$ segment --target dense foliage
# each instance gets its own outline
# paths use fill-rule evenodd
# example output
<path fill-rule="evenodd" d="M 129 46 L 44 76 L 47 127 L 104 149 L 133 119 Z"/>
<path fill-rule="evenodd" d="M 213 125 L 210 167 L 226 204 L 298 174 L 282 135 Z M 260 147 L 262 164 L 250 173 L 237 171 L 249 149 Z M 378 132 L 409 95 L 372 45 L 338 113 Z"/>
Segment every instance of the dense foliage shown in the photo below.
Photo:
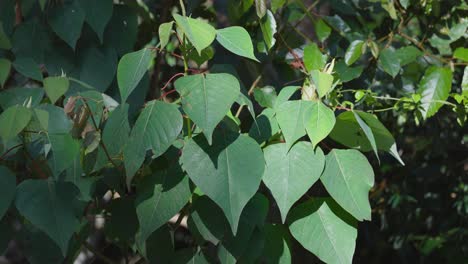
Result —
<path fill-rule="evenodd" d="M 468 100 L 467 4 L 462 1 L 376 0 L 330 1 L 282 0 L 228 0 L 224 1 L 4 0 L 0 2 L 0 191 L 0 253 L 13 243 L 29 263 L 68 263 L 92 256 L 106 263 L 137 261 L 143 263 L 295 263 L 321 260 L 327 263 L 350 263 L 354 260 L 381 261 L 398 251 L 394 261 L 434 258 L 439 261 L 459 263 L 468 256 L 466 221 L 468 211 L 465 150 L 462 145 Z M 356 242 L 368 249 L 356 253 Z"/>

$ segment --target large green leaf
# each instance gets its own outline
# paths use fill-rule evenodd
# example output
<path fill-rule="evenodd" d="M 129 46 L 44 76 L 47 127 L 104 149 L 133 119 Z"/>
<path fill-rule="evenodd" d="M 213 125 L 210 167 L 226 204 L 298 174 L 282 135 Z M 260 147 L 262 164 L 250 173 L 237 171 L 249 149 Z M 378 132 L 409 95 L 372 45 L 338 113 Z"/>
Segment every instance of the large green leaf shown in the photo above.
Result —
<path fill-rule="evenodd" d="M 80 4 L 83 9 L 85 13 L 85 19 L 86 21 L 96 33 L 101 41 L 102 43 L 103 39 L 104 31 L 108 23 L 112 16 L 113 10 L 113 0 L 102 0 L 98 1 L 92 0 L 80 0 Z"/>
<path fill-rule="evenodd" d="M 120 93 L 121 97 L 121 102 L 125 102 L 128 97 L 137 86 L 147 71 L 153 58 L 151 50 L 144 48 L 144 49 L 127 54 L 122 57 L 119 62 L 117 70 L 117 79 Z"/>
<path fill-rule="evenodd" d="M 319 178 L 323 170 L 325 163 L 325 156 L 319 147 L 315 151 L 310 143 L 306 142 L 298 142 L 289 150 L 287 144 L 282 143 L 268 146 L 264 150 L 266 166 L 263 181 L 270 190 L 275 199 L 281 214 L 282 221 L 285 222 L 288 213 L 293 204 L 298 201 Z"/>
<path fill-rule="evenodd" d="M 282 104 L 278 107 L 276 115 L 278 123 L 285 138 L 286 143 L 288 144 L 289 148 L 300 138 L 306 135 L 306 130 L 303 118 L 305 110 L 310 107 L 311 102 L 299 100 L 294 101 L 288 101 Z"/>
<path fill-rule="evenodd" d="M 223 29 L 218 29 L 216 38 L 219 43 L 228 50 L 240 56 L 246 57 L 251 59 L 255 61 L 258 61 L 254 54 L 253 45 L 250 36 L 246 30 L 242 27 L 237 26 L 228 27 Z"/>
<path fill-rule="evenodd" d="M 304 58 L 303 56 L 304 64 L 305 66 L 307 71 L 318 70 L 322 70 L 326 64 L 327 56 L 322 54 L 317 44 L 313 43 L 308 45 L 304 48 Z"/>
<path fill-rule="evenodd" d="M 456 49 L 453 55 L 454 58 L 457 58 L 466 62 L 468 62 L 468 48 L 460 47 Z"/>
<path fill-rule="evenodd" d="M 333 111 L 323 104 L 323 103 L 319 101 L 317 102 L 313 102 L 310 106 L 306 108 L 303 114 L 303 122 L 308 136 L 314 148 L 321 141 L 329 135 L 335 125 L 336 119 Z"/>
<path fill-rule="evenodd" d="M 394 78 L 399 72 L 401 68 L 400 64 L 400 60 L 398 58 L 395 51 L 391 49 L 385 49 L 381 51 L 378 62 L 382 69 L 389 74 Z"/>
<path fill-rule="evenodd" d="M 420 100 L 422 108 L 421 112 L 424 118 L 428 118 L 434 115 L 439 109 L 444 104 L 440 101 L 445 101 L 448 97 L 451 90 L 452 84 L 452 71 L 448 68 L 444 68 L 433 66 L 428 68 L 420 82 L 418 91 L 421 95 L 421 100 Z"/>
<path fill-rule="evenodd" d="M 404 66 L 414 61 L 420 56 L 423 54 L 419 49 L 413 46 L 407 46 L 399 49 L 395 51 L 394 56 L 395 54 L 399 61 L 401 66 Z M 392 60 L 396 60 L 393 56 Z"/>
<path fill-rule="evenodd" d="M 12 37 L 12 43 L 13 45 L 12 50 L 16 57 L 27 57 L 32 59 L 39 63 L 43 62 L 45 58 L 45 51 L 52 45 L 50 41 L 49 32 L 50 31 L 37 17 L 31 19 L 27 19 L 21 23 L 15 26 L 15 30 Z M 34 45 L 30 44 L 34 43 Z"/>
<path fill-rule="evenodd" d="M 173 14 L 174 18 L 178 26 L 187 37 L 196 49 L 200 55 L 202 50 L 208 47 L 214 40 L 216 36 L 216 30 L 208 23 L 198 19 L 194 19 L 189 17 L 184 17 L 177 14 Z"/>
<path fill-rule="evenodd" d="M 358 151 L 351 149 L 347 150 L 333 149 L 326 157 L 326 164 L 325 169 L 321 177 L 322 182 L 328 192 L 338 204 L 351 214 L 358 220 L 371 220 L 371 208 L 369 203 L 368 194 L 369 190 L 374 184 L 374 173 L 372 168 L 365 156 Z"/>
<path fill-rule="evenodd" d="M 66 169 L 72 166 L 75 158 L 80 151 L 80 145 L 78 141 L 72 138 L 71 134 L 48 134 L 47 137 L 53 154 L 49 154 L 49 163 L 53 173 L 57 176 Z"/>
<path fill-rule="evenodd" d="M 160 156 L 172 145 L 182 130 L 183 122 L 182 116 L 176 105 L 155 100 L 148 102 L 136 122 L 133 128 L 129 139 L 124 149 L 124 162 L 127 174 L 127 183 L 129 186 L 134 175 L 144 161 L 147 150 L 152 149 L 154 157 Z"/>
<path fill-rule="evenodd" d="M 10 74 L 11 66 L 12 65 L 10 61 L 6 59 L 2 58 L 0 58 L 0 87 L 3 87 L 8 78 Z"/>
<path fill-rule="evenodd" d="M 31 110 L 23 106 L 17 105 L 7 108 L 0 116 L 0 136 L 3 141 L 7 141 L 12 139 L 16 136 L 27 126 L 31 119 L 32 115 Z"/>
<path fill-rule="evenodd" d="M 80 1 L 67 1 L 66 3 L 62 4 L 53 5 L 52 9 L 49 13 L 48 22 L 56 34 L 68 44 L 71 48 L 75 49 L 75 45 L 81 34 L 81 30 L 85 19 L 85 13 L 79 2 Z"/>
<path fill-rule="evenodd" d="M 60 97 L 66 93 L 69 87 L 69 82 L 68 78 L 64 77 L 48 77 L 44 79 L 43 83 L 45 92 L 49 98 L 52 104 L 54 104 Z"/>
<path fill-rule="evenodd" d="M 114 49 L 111 47 L 104 49 L 99 49 L 95 47 L 90 47 L 79 53 L 80 58 L 79 63 L 79 80 L 93 87 L 98 91 L 103 92 L 107 90 L 113 81 L 114 79 L 117 67 L 117 55 Z M 124 68 L 130 74 L 132 70 L 128 68 Z"/>
<path fill-rule="evenodd" d="M 13 65 L 16 71 L 17 71 L 26 77 L 30 78 L 37 81 L 42 81 L 43 79 L 42 73 L 40 68 L 38 64 L 32 59 L 29 57 L 19 57 L 21 58 L 16 58 L 16 59 L 13 63 Z"/>
<path fill-rule="evenodd" d="M 181 158 L 182 166 L 192 180 L 200 189 L 204 193 L 208 196 L 220 206 L 224 212 L 230 224 L 234 234 L 236 234 L 238 229 L 240 215 L 243 209 L 252 196 L 257 192 L 264 170 L 264 157 L 259 145 L 251 138 L 245 135 L 239 135 L 235 133 L 220 129 L 216 131 L 213 137 L 213 143 L 211 147 L 203 136 L 199 136 L 195 137 L 187 142 L 183 150 Z"/>
<path fill-rule="evenodd" d="M 345 62 L 347 65 L 351 65 L 360 58 L 363 52 L 362 51 L 365 43 L 361 40 L 354 40 L 347 49 L 345 55 Z"/>
<path fill-rule="evenodd" d="M 348 264 L 352 263 L 357 235 L 356 221 L 346 217 L 346 213 L 330 199 L 317 198 L 299 205 L 291 211 L 291 223 L 289 228 L 294 238 L 305 248 L 316 255 L 320 259 L 326 263 L 333 263 Z"/>
<path fill-rule="evenodd" d="M 21 215 L 27 219 L 35 226 L 47 234 L 60 248 L 64 257 L 68 249 L 69 241 L 79 225 L 79 221 L 74 210 L 74 203 L 79 192 L 71 183 L 59 182 L 55 182 L 51 180 L 26 180 L 19 185 L 17 189 L 15 203 L 16 207 Z"/>
<path fill-rule="evenodd" d="M 139 239 L 143 242 L 155 231 L 166 223 L 170 219 L 181 210 L 183 206 L 187 203 L 191 195 L 188 177 L 186 177 L 178 165 L 164 171 L 157 171 L 153 174 L 144 178 L 142 182 L 138 185 L 136 202 L 136 210 L 140 226 L 140 235 Z"/>
<path fill-rule="evenodd" d="M 331 28 L 325 23 L 323 19 L 318 19 L 314 24 L 315 32 L 318 38 L 321 42 L 323 42 L 328 38 L 331 33 Z"/>
<path fill-rule="evenodd" d="M 175 82 L 175 86 L 182 98 L 182 105 L 184 111 L 197 126 L 203 130 L 209 144 L 211 144 L 213 131 L 220 121 L 222 120 L 238 97 L 240 92 L 240 85 L 238 80 L 232 75 L 223 73 L 217 74 L 200 74 L 182 77 Z"/>
<path fill-rule="evenodd" d="M 14 199 L 15 195 L 16 182 L 16 178 L 14 174 L 6 167 L 0 165 L 0 186 L 2 186 L 3 190 L 0 195 L 0 220 L 1 220 L 6 212 L 9 208 L 11 203 Z M 1 254 L 1 250 L 0 248 L 0 252 Z"/>

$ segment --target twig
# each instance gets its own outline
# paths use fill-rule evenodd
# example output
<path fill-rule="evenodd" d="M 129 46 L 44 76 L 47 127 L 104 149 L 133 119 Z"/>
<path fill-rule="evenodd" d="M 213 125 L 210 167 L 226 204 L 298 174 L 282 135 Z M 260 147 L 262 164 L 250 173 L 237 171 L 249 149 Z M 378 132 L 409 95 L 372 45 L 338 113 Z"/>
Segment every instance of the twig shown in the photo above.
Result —
<path fill-rule="evenodd" d="M 0 161 L 4 159 L 4 156 L 5 158 L 8 154 L 9 153 L 15 149 L 19 147 L 23 146 L 22 142 L 21 144 L 16 145 L 12 147 L 2 154 L 2 156 L 0 156 Z"/>
<path fill-rule="evenodd" d="M 109 258 L 97 250 L 90 244 L 85 240 L 83 242 L 82 240 L 82 245 L 88 250 L 92 252 L 93 254 L 104 262 L 108 264 L 115 264 L 114 261 Z"/>
<path fill-rule="evenodd" d="M 259 75 L 252 84 L 247 94 L 250 97 L 253 92 L 253 91 L 261 79 L 262 78 L 261 75 Z M 237 117 L 238 118 L 240 114 L 243 109 L 244 105 L 241 105 L 237 111 L 235 115 L 235 117 Z"/>

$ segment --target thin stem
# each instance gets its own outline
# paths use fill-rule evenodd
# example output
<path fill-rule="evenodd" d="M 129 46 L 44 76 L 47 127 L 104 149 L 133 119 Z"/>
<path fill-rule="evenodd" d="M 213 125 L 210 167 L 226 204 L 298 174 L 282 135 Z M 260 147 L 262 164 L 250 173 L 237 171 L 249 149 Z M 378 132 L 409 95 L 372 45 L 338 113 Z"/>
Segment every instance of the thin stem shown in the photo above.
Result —
<path fill-rule="evenodd" d="M 252 84 L 247 94 L 249 97 L 253 92 L 253 91 L 258 84 L 262 77 L 260 76 L 262 75 L 259 75 Z M 240 114 L 244 107 L 244 105 L 241 105 L 237 111 L 235 115 L 235 117 L 239 118 Z"/>
<path fill-rule="evenodd" d="M 103 141 L 104 140 L 100 140 L 100 144 L 105 153 L 106 156 L 110 163 L 116 168 L 120 170 L 120 168 L 113 160 L 108 150 Z M 100 131 L 100 130 L 97 124 L 91 109 L 87 101 L 84 97 L 80 97 L 80 98 L 84 103 L 91 117 L 92 121 L 93 124 L 96 130 L 96 131 Z"/>
<path fill-rule="evenodd" d="M 90 85 L 79 80 L 72 77 L 68 77 L 69 80 L 79 84 L 84 87 L 88 89 L 95 90 L 96 90 L 95 88 Z"/>
<path fill-rule="evenodd" d="M 383 109 L 371 110 L 368 112 L 383 112 L 387 111 L 394 110 L 394 109 L 393 105 L 392 107 L 384 108 Z"/>
<path fill-rule="evenodd" d="M 181 11 L 183 16 L 186 16 L 186 12 L 183 0 L 180 0 Z"/>
<path fill-rule="evenodd" d="M 4 157 L 6 157 L 10 152 L 19 147 L 23 146 L 22 142 L 21 144 L 16 145 L 12 147 L 2 154 L 2 156 L 0 156 L 0 161 L 4 159 Z"/>
<path fill-rule="evenodd" d="M 186 123 L 188 132 L 188 138 L 190 139 L 192 137 L 192 133 L 191 122 L 190 118 L 187 117 L 186 119 Z"/>
<path fill-rule="evenodd" d="M 175 78 L 179 76 L 183 76 L 185 74 L 183 73 L 178 73 L 174 75 L 173 75 L 166 83 L 161 90 L 165 90 L 168 86 L 173 80 Z"/>

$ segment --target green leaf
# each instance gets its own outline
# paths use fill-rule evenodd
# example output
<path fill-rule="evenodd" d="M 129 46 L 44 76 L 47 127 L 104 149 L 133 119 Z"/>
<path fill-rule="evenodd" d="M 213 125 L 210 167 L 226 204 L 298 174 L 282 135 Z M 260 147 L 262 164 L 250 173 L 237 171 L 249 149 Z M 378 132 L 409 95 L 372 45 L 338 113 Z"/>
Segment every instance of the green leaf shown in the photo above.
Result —
<path fill-rule="evenodd" d="M 146 73 L 148 69 L 152 59 L 151 50 L 144 48 L 143 49 L 135 52 L 129 53 L 125 55 L 120 59 L 117 70 L 117 78 L 119 89 L 121 96 L 121 102 L 125 102 L 129 96 L 136 87 Z"/>
<path fill-rule="evenodd" d="M 307 71 L 318 70 L 322 70 L 326 64 L 327 56 L 322 54 L 320 50 L 317 45 L 317 44 L 313 43 L 308 45 L 304 48 L 304 59 L 303 57 L 305 68 L 306 66 Z"/>
<path fill-rule="evenodd" d="M 208 23 L 198 19 L 194 19 L 189 17 L 184 17 L 177 14 L 172 15 L 176 21 L 177 25 L 182 31 L 197 50 L 200 55 L 202 50 L 208 47 L 214 40 L 216 36 L 216 30 Z"/>
<path fill-rule="evenodd" d="M 335 204 L 331 199 L 317 198 L 319 199 L 313 199 L 298 206 L 291 211 L 291 223 L 289 228 L 294 238 L 305 248 L 317 256 L 318 258 L 326 263 L 352 263 L 357 235 L 357 230 L 355 221 L 343 219 L 342 215 L 347 214 Z M 310 234 L 314 234 L 312 237 Z"/>
<path fill-rule="evenodd" d="M 389 74 L 394 78 L 399 72 L 401 67 L 400 64 L 399 59 L 398 59 L 395 51 L 390 49 L 385 49 L 381 51 L 378 61 L 379 65 L 381 66 L 383 70 Z"/>
<path fill-rule="evenodd" d="M 323 42 L 328 38 L 331 33 L 331 28 L 325 23 L 323 19 L 319 19 L 314 23 L 315 32 L 318 38 L 321 42 Z"/>
<path fill-rule="evenodd" d="M 335 68 L 337 74 L 339 79 L 343 82 L 347 82 L 357 78 L 362 74 L 364 67 L 362 66 L 353 67 L 349 67 L 344 61 L 341 60 L 336 63 Z"/>
<path fill-rule="evenodd" d="M 118 55 L 120 56 L 133 50 L 137 38 L 139 21 L 138 23 L 138 17 L 134 10 L 126 5 L 114 5 L 112 17 L 108 24 L 107 29 L 104 34 L 104 43 L 105 43 L 114 47 Z"/>
<path fill-rule="evenodd" d="M 380 164 L 380 161 L 377 149 L 376 141 L 373 134 L 372 130 L 361 118 L 358 113 L 353 111 L 355 118 L 361 128 L 368 140 Z"/>
<path fill-rule="evenodd" d="M 421 96 L 421 105 L 422 109 L 421 111 L 424 118 L 426 119 L 434 115 L 443 105 L 440 101 L 445 101 L 448 97 L 451 90 L 452 82 L 452 74 L 451 69 L 433 66 L 428 68 L 420 82 L 419 87 L 417 91 Z"/>
<path fill-rule="evenodd" d="M 14 199 L 15 195 L 16 181 L 16 177 L 7 167 L 3 166 L 0 165 L 0 186 L 2 186 L 3 190 L 0 195 L 0 218 L 1 220 L 9 208 L 11 203 Z M 0 252 L 2 251 L 0 248 Z"/>
<path fill-rule="evenodd" d="M 96 33 L 101 41 L 103 42 L 104 31 L 106 27 L 112 16 L 113 10 L 113 0 L 102 0 L 98 1 L 92 0 L 81 0 L 80 3 L 81 6 L 86 15 L 85 16 L 86 21 Z"/>
<path fill-rule="evenodd" d="M 299 86 L 289 86 L 282 88 L 276 98 L 273 108 L 276 112 L 278 110 L 279 106 L 290 99 L 297 91 L 301 89 L 301 87 Z"/>
<path fill-rule="evenodd" d="M 462 86 L 462 94 L 467 95 L 468 97 L 468 67 L 465 67 L 463 76 L 462 81 L 461 88 Z"/>
<path fill-rule="evenodd" d="M 257 117 L 255 121 L 252 125 L 249 131 L 249 136 L 253 138 L 260 144 L 270 139 L 271 137 L 279 132 L 279 127 L 275 117 L 274 118 L 275 113 L 273 109 L 267 109 L 262 110 L 264 111 Z"/>
<path fill-rule="evenodd" d="M 5 32 L 3 28 L 3 25 L 0 21 L 0 49 L 4 49 L 8 50 L 12 48 L 11 42 L 8 36 Z"/>
<path fill-rule="evenodd" d="M 5 142 L 10 140 L 17 136 L 28 124 L 31 119 L 32 115 L 31 110 L 23 106 L 17 105 L 7 108 L 0 116 L 0 138 Z"/>
<path fill-rule="evenodd" d="M 67 92 L 70 84 L 68 78 L 64 77 L 48 77 L 44 79 L 43 83 L 45 92 L 51 101 L 52 105 L 53 104 L 62 96 Z"/>
<path fill-rule="evenodd" d="M 237 233 L 240 218 L 242 210 L 250 199 L 258 190 L 264 170 L 264 157 L 259 145 L 251 138 L 245 135 L 239 135 L 233 132 L 217 130 L 213 137 L 213 143 L 211 147 L 202 136 L 194 137 L 187 142 L 183 150 L 181 161 L 183 168 L 198 188 L 220 206 L 225 214 L 231 226 L 233 233 Z"/>
<path fill-rule="evenodd" d="M 400 66 L 404 66 L 414 61 L 423 54 L 419 49 L 413 46 L 406 46 L 395 51 L 394 55 L 396 55 L 396 56 L 400 62 Z M 390 58 L 394 60 L 396 58 Z"/>
<path fill-rule="evenodd" d="M 42 129 L 48 132 L 48 134 L 65 134 L 69 133 L 73 126 L 72 122 L 65 113 L 63 108 L 59 107 L 49 104 L 41 104 L 34 110 L 34 114 L 39 118 L 39 122 L 42 127 Z"/>
<path fill-rule="evenodd" d="M 270 10 L 267 10 L 267 12 L 265 16 L 261 19 L 260 24 L 261 32 L 262 30 L 263 39 L 267 48 L 267 50 L 269 50 L 275 45 L 276 41 L 275 37 L 273 36 L 276 34 L 277 30 L 277 24 L 273 14 Z"/>
<path fill-rule="evenodd" d="M 291 256 L 291 249 L 292 247 L 288 230 L 282 225 L 276 224 L 266 224 L 265 227 L 265 243 L 263 251 L 263 258 L 265 263 L 269 263 L 288 264 L 292 263 Z"/>
<path fill-rule="evenodd" d="M 191 195 L 188 177 L 186 177 L 179 166 L 173 166 L 167 170 L 160 172 L 156 172 L 149 176 L 146 176 L 137 188 L 136 209 L 137 214 L 140 225 L 140 241 L 146 241 L 151 234 L 166 223 L 170 219 L 180 211 L 188 201 Z"/>
<path fill-rule="evenodd" d="M 182 116 L 176 105 L 154 100 L 147 103 L 141 114 L 139 116 L 133 128 L 129 139 L 124 149 L 124 161 L 127 174 L 127 183 L 129 187 L 134 175 L 144 161 L 147 150 L 151 149 L 155 158 L 161 155 L 172 145 L 179 135 L 182 129 L 183 123 Z"/>
<path fill-rule="evenodd" d="M 223 29 L 218 29 L 216 38 L 219 43 L 228 50 L 235 54 L 251 59 L 258 62 L 258 61 L 254 54 L 253 45 L 250 36 L 246 30 L 242 27 L 237 26 L 228 27 Z"/>
<path fill-rule="evenodd" d="M 61 249 L 63 256 L 67 253 L 69 241 L 79 225 L 79 221 L 76 216 L 73 205 L 80 192 L 70 183 L 60 182 L 56 182 L 49 180 L 24 180 L 17 188 L 15 204 L 20 214 L 30 221 L 35 226 L 47 234 Z"/>
<path fill-rule="evenodd" d="M 371 208 L 369 203 L 368 194 L 369 190 L 374 184 L 374 173 L 372 168 L 365 156 L 358 151 L 351 149 L 347 150 L 333 149 L 326 157 L 326 164 L 325 169 L 321 177 L 321 180 L 327 191 L 333 198 L 342 207 L 358 220 L 371 220 Z"/>
<path fill-rule="evenodd" d="M 73 49 L 75 49 L 75 45 L 81 34 L 81 30 L 85 19 L 85 13 L 80 5 L 79 1 L 71 1 L 63 4 L 53 5 L 52 9 L 49 13 L 48 22 L 55 33 L 69 45 Z"/>
<path fill-rule="evenodd" d="M 347 49 L 345 55 L 345 62 L 347 65 L 351 65 L 358 60 L 361 56 L 363 52 L 363 47 L 365 43 L 364 41 L 360 40 L 354 40 Z"/>
<path fill-rule="evenodd" d="M 16 88 L 11 88 L 4 90 L 0 93 L 0 105 L 3 109 L 7 109 L 9 107 L 17 105 L 21 105 L 26 104 L 30 102 L 32 107 L 38 106 L 42 99 L 44 94 L 44 90 L 39 88 L 32 88 L 18 87 Z"/>
<path fill-rule="evenodd" d="M 192 207 L 192 211 L 189 216 L 187 222 L 188 227 L 190 231 L 193 235 L 198 244 L 202 244 L 206 241 L 210 242 L 216 246 L 222 239 L 229 228 L 229 224 L 224 216 L 224 214 L 220 207 L 205 195 L 195 198 Z"/>
<path fill-rule="evenodd" d="M 273 13 L 276 13 L 277 10 L 281 8 L 286 4 L 286 0 L 272 0 L 271 3 L 271 8 Z"/>
<path fill-rule="evenodd" d="M 358 114 L 359 116 L 371 130 L 375 140 L 378 150 L 382 150 L 388 152 L 404 166 L 404 163 L 399 156 L 395 140 L 392 135 L 378 119 L 372 114 L 361 111 L 347 111 L 342 113 L 337 117 L 337 121 L 330 135 L 333 140 L 351 148 L 357 148 L 360 150 L 365 152 L 373 150 L 372 145 L 361 127 L 357 121 L 354 113 Z"/>
<path fill-rule="evenodd" d="M 312 80 L 315 85 L 315 86 L 320 99 L 321 98 L 328 94 L 331 91 L 333 83 L 333 76 L 330 74 L 325 72 L 321 72 L 317 70 L 312 70 L 311 72 L 311 76 Z"/>
<path fill-rule="evenodd" d="M 323 102 L 317 101 L 319 102 L 313 102 L 310 106 L 305 109 L 303 116 L 303 122 L 308 136 L 314 148 L 316 147 L 318 143 L 328 136 L 332 130 L 334 126 L 336 121 L 335 117 L 334 112 L 322 103 Z"/>
<path fill-rule="evenodd" d="M 117 67 L 117 54 L 113 48 L 107 48 L 104 50 L 97 49 L 96 47 L 90 47 L 79 53 L 80 58 L 79 67 L 79 80 L 91 86 L 101 93 L 107 90 L 113 81 L 114 79 Z"/>
<path fill-rule="evenodd" d="M 182 106 L 184 111 L 197 126 L 203 130 L 209 144 L 211 144 L 213 131 L 218 124 L 224 117 L 238 97 L 240 92 L 240 85 L 238 80 L 232 75 L 223 73 L 217 74 L 200 74 L 182 77 L 175 82 L 176 89 L 182 98 Z"/>
<path fill-rule="evenodd" d="M 300 100 L 296 100 L 294 101 L 288 101 L 284 103 L 279 106 L 276 112 L 276 116 L 278 123 L 285 138 L 285 140 L 289 148 L 300 138 L 306 135 L 306 131 L 303 120 L 304 113 L 309 106 L 312 103 Z"/>
<path fill-rule="evenodd" d="M 13 63 L 14 68 L 20 73 L 26 77 L 30 78 L 37 81 L 42 81 L 43 79 L 42 73 L 40 68 L 38 64 L 32 59 L 28 57 L 29 58 L 16 58 L 16 59 Z"/>
<path fill-rule="evenodd" d="M 102 140 L 107 149 L 108 153 L 115 162 L 119 162 L 121 154 L 129 138 L 130 131 L 130 127 L 128 119 L 129 104 L 121 104 L 111 112 L 109 117 L 106 123 L 103 131 Z M 111 165 L 105 152 L 101 147 L 98 152 L 98 156 L 94 169 L 97 170 L 101 169 L 105 164 Z"/>
<path fill-rule="evenodd" d="M 464 61 L 468 62 L 468 48 L 460 47 L 456 49 L 453 55 L 453 57 Z"/>
<path fill-rule="evenodd" d="M 7 81 L 10 74 L 11 67 L 11 63 L 9 60 L 2 58 L 0 58 L 0 87 L 3 87 L 6 81 Z"/>
<path fill-rule="evenodd" d="M 48 158 L 50 166 L 54 175 L 58 176 L 62 172 L 73 165 L 74 160 L 80 151 L 80 145 L 78 141 L 72 138 L 71 134 L 47 134 L 48 140 L 51 146 L 52 153 Z"/>
<path fill-rule="evenodd" d="M 168 43 L 169 42 L 171 33 L 172 33 L 173 21 L 172 21 L 170 22 L 169 22 L 161 24 L 158 30 L 160 44 L 160 48 L 163 49 L 165 48 Z"/>
<path fill-rule="evenodd" d="M 263 107 L 268 108 L 273 108 L 276 102 L 277 95 L 276 92 L 275 88 L 272 86 L 265 86 L 265 87 L 254 89 L 253 92 L 255 100 Z"/>
<path fill-rule="evenodd" d="M 266 1 L 264 0 L 255 0 L 255 4 L 257 16 L 261 19 L 264 17 L 267 11 Z"/>
<path fill-rule="evenodd" d="M 298 142 L 289 150 L 288 145 L 283 143 L 279 144 L 270 145 L 264 149 L 266 166 L 263 181 L 270 190 L 277 204 L 280 211 L 283 224 L 285 221 L 288 213 L 293 204 L 299 200 L 319 178 L 323 170 L 325 163 L 325 156 L 319 147 L 315 151 L 310 143 L 304 142 Z"/>
<path fill-rule="evenodd" d="M 50 29 L 43 24 L 37 17 L 31 19 L 27 19 L 23 22 L 16 26 L 11 40 L 13 45 L 12 50 L 16 57 L 28 57 L 39 63 L 43 62 L 45 58 L 45 51 L 52 46 L 50 39 Z M 35 45 L 31 45 L 32 42 Z"/>

